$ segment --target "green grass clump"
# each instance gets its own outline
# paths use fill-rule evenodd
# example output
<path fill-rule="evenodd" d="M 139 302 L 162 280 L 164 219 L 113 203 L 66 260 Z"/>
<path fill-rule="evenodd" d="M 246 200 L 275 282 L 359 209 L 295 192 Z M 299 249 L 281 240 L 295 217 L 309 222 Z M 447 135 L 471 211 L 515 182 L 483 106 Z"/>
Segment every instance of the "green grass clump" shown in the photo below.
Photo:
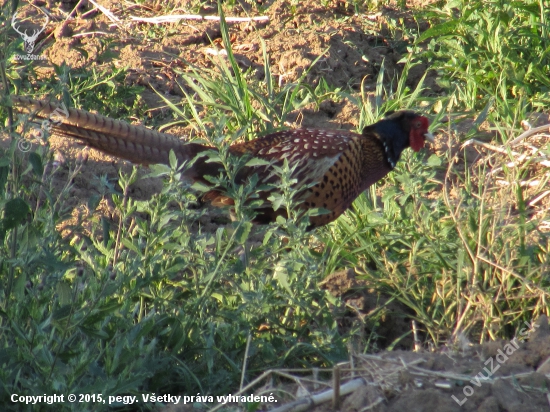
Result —
<path fill-rule="evenodd" d="M 462 180 L 451 168 L 447 171 L 445 186 L 435 178 L 436 171 L 442 167 L 440 159 L 432 155 L 425 164 L 412 161 L 410 153 L 383 187 L 373 188 L 354 203 L 354 208 L 327 230 L 327 243 L 334 251 L 329 264 L 337 266 L 344 264 L 362 268 L 365 278 L 378 289 L 393 295 L 415 313 L 414 317 L 425 326 L 430 340 L 439 345 L 462 333 L 477 341 L 509 337 L 510 330 L 508 326 L 530 321 L 548 310 L 547 301 L 550 294 L 550 283 L 545 275 L 550 269 L 550 236 L 539 229 L 540 219 L 529 219 L 524 211 L 517 214 L 515 205 L 489 179 L 475 184 Z M 487 170 L 478 170 L 479 176 L 484 176 Z"/>
<path fill-rule="evenodd" d="M 429 60 L 431 68 L 436 69 L 441 75 L 440 84 L 448 90 L 458 92 L 460 105 L 468 109 L 482 109 L 490 98 L 495 98 L 496 112 L 500 118 L 512 127 L 519 116 L 526 113 L 517 109 L 527 104 L 529 110 L 547 107 L 550 100 L 550 58 L 548 51 L 550 47 L 549 26 L 550 11 L 543 1 L 472 1 L 452 0 L 444 3 L 442 7 L 433 7 L 423 13 L 433 25 L 418 37 L 418 42 L 428 41 L 426 49 L 420 58 L 425 62 Z"/>

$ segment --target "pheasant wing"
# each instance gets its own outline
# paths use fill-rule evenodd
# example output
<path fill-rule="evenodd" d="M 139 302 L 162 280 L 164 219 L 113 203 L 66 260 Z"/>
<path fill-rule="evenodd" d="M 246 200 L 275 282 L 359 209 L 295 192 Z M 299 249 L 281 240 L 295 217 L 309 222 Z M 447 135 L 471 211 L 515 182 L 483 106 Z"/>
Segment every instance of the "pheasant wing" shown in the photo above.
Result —
<path fill-rule="evenodd" d="M 285 159 L 294 170 L 292 177 L 297 180 L 296 186 L 301 187 L 319 182 L 324 175 L 343 153 L 349 151 L 354 141 L 360 139 L 361 135 L 349 132 L 308 129 L 296 129 L 298 130 L 283 131 L 271 134 L 261 138 L 231 146 L 231 153 L 237 155 L 248 155 L 266 160 L 276 165 L 281 165 Z M 242 176 L 244 178 L 257 173 L 262 183 L 274 184 L 277 180 L 273 168 L 269 166 L 256 166 L 247 169 Z"/>

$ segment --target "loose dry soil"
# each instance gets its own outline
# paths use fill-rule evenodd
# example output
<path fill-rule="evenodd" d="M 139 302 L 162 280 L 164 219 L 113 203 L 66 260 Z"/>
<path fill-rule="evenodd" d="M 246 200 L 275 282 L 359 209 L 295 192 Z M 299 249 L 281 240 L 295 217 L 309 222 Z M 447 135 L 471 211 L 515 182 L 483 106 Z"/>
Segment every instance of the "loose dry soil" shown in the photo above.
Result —
<path fill-rule="evenodd" d="M 412 352 L 413 340 L 402 340 L 400 350 L 353 358 L 354 376 L 364 378 L 362 386 L 340 400 L 339 411 L 445 411 L 522 412 L 550 410 L 547 394 L 550 386 L 550 336 L 547 318 L 540 318 L 538 327 L 512 351 L 509 342 L 491 342 L 481 345 L 470 345 L 465 338 L 454 348 L 438 348 L 431 352 Z M 407 2 L 407 10 L 386 7 L 356 16 L 347 2 L 331 1 L 328 8 L 313 0 L 300 1 L 292 13 L 291 2 L 283 0 L 257 1 L 267 6 L 268 22 L 230 24 L 230 36 L 239 65 L 263 79 L 262 39 L 265 45 L 276 80 L 282 83 L 296 81 L 319 55 L 320 59 L 307 75 L 306 83 L 316 86 L 322 76 L 331 87 L 359 89 L 362 81 L 366 90 L 374 90 L 377 76 L 383 63 L 389 80 L 401 69 L 400 61 L 408 40 L 402 33 L 391 29 L 390 19 L 416 25 L 410 10 L 423 5 L 420 1 Z M 130 20 L 130 16 L 153 17 L 164 14 L 166 6 L 179 8 L 172 13 L 187 14 L 189 2 L 173 0 L 140 4 L 110 0 L 101 0 L 102 11 L 83 1 L 75 18 L 67 21 L 66 14 L 76 4 L 37 0 L 33 3 L 50 11 L 50 23 L 38 39 L 34 53 L 46 57 L 45 61 L 35 62 L 38 75 L 43 78 L 53 75 L 53 65 L 65 63 L 73 69 L 85 67 L 101 70 L 112 66 L 128 68 L 125 84 L 144 86 L 142 98 L 150 114 L 171 115 L 155 91 L 176 102 L 182 98 L 175 69 L 185 72 L 192 66 L 212 67 L 212 49 L 222 49 L 218 22 L 188 20 L 175 24 L 165 24 L 165 34 L 152 42 L 138 36 L 148 28 L 154 31 L 156 26 L 145 23 L 135 23 L 128 29 L 124 27 Z M 116 178 L 119 169 L 131 170 L 126 162 L 89 150 L 89 159 L 75 179 L 69 203 L 74 209 L 74 224 L 86 215 L 86 200 L 98 191 L 95 176 L 105 175 Z M 335 295 L 342 296 L 352 311 L 345 312 L 339 320 L 342 328 L 348 327 L 356 315 L 365 316 L 389 299 L 374 294 L 348 270 L 328 277 L 322 285 Z M 337 102 L 327 100 L 318 108 L 312 106 L 289 114 L 289 127 L 308 126 L 351 129 L 357 124 L 358 108 L 345 99 Z M 410 320 L 406 309 L 393 302 L 386 306 L 387 313 L 376 331 L 389 344 L 410 329 Z M 59 188 L 63 186 L 81 146 L 73 142 L 53 137 L 50 143 L 67 160 L 58 176 Z M 131 195 L 140 198 L 147 198 L 160 189 L 162 183 L 148 178 L 136 184 Z M 284 388 L 299 397 L 328 389 L 322 384 L 317 387 L 302 376 L 302 384 L 289 384 Z M 40 26 L 44 18 L 35 8 L 25 5 L 18 16 L 19 20 L 29 16 L 31 20 L 20 24 L 22 28 Z M 407 82 L 413 87 L 428 68 L 421 65 L 414 67 Z M 425 83 L 434 95 L 440 92 L 431 72 Z M 216 15 L 215 4 L 205 1 L 201 11 L 206 15 Z M 489 379 L 471 382 L 472 378 L 480 373 L 486 376 L 491 367 L 499 369 Z M 351 379 L 350 364 L 342 365 L 342 384 Z M 112 207 L 104 201 L 97 213 L 111 215 Z M 227 16 L 247 16 L 241 9 L 226 10 Z M 210 213 L 202 223 L 205 227 L 218 224 Z M 499 350 L 512 352 L 502 364 L 498 363 Z M 334 410 L 329 402 L 306 410 Z M 261 405 L 259 411 L 282 405 Z M 257 8 L 248 8 L 249 15 L 257 15 Z M 109 13 L 121 20 L 115 23 L 108 18 Z M 110 53 L 103 53 L 108 38 Z M 170 129 L 171 133 L 184 133 L 186 130 Z M 460 406 L 451 396 L 464 403 Z"/>

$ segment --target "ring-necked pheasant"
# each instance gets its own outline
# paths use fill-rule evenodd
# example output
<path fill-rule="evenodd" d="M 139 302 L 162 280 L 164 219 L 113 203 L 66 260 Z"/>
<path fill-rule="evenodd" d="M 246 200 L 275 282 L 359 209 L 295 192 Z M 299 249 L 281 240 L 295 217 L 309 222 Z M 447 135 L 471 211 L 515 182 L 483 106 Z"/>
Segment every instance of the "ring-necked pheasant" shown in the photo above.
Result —
<path fill-rule="evenodd" d="M 428 130 L 429 122 L 427 118 L 411 111 L 398 111 L 372 125 L 365 127 L 362 134 L 338 130 L 301 129 L 277 132 L 251 141 L 231 145 L 229 151 L 231 155 L 256 157 L 269 161 L 270 165 L 245 167 L 238 173 L 237 182 L 242 182 L 256 173 L 261 183 L 270 183 L 273 190 L 277 190 L 277 177 L 271 165 L 281 165 L 286 158 L 291 167 L 296 166 L 292 175 L 297 181 L 296 188 L 308 187 L 301 196 L 301 208 L 324 208 L 329 213 L 309 218 L 311 227 L 322 226 L 334 220 L 345 211 L 364 190 L 388 174 L 395 166 L 403 150 L 408 147 L 418 152 L 424 145 L 426 139 L 433 141 L 433 136 Z M 63 110 L 53 103 L 17 96 L 11 96 L 12 103 L 18 110 L 32 114 L 40 119 L 49 119 L 53 134 L 74 138 L 105 153 L 141 164 L 168 163 L 170 149 L 174 152 L 180 162 L 196 159 L 186 173 L 187 178 L 211 185 L 203 176 L 218 174 L 218 169 L 199 154 L 216 149 L 202 144 L 185 142 L 174 136 L 76 109 Z M 257 210 L 256 223 L 267 223 L 274 220 L 282 211 L 274 211 L 269 201 Z M 218 188 L 214 187 L 204 197 L 217 205 L 229 205 L 233 202 Z M 261 196 L 265 201 L 270 194 L 264 192 Z"/>

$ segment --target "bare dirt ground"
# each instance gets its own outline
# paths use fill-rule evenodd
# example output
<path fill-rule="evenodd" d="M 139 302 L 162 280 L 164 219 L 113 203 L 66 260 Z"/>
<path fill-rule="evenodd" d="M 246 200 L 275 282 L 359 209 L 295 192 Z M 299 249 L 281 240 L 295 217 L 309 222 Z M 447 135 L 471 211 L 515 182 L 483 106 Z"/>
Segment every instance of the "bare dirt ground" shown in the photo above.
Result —
<path fill-rule="evenodd" d="M 457 339 L 454 347 L 436 348 L 432 351 L 412 352 L 413 338 L 402 339 L 397 351 L 379 353 L 374 356 L 355 355 L 353 363 L 342 366 L 341 383 L 360 377 L 365 381 L 349 395 L 341 397 L 338 409 L 344 411 L 446 411 L 521 412 L 550 410 L 547 392 L 550 385 L 550 337 L 547 318 L 540 318 L 539 327 L 534 327 L 516 347 L 509 342 L 491 342 L 481 345 L 470 345 L 466 338 Z M 263 15 L 270 17 L 268 22 L 230 24 L 231 41 L 239 63 L 243 69 L 250 69 L 259 80 L 263 78 L 262 40 L 265 44 L 274 74 L 280 83 L 296 81 L 319 55 L 321 58 L 305 78 L 308 84 L 316 86 L 322 76 L 330 86 L 358 90 L 362 81 L 365 88 L 373 90 L 383 63 L 389 80 L 399 71 L 408 40 L 388 23 L 401 19 L 407 24 L 415 25 L 410 9 L 422 5 L 419 1 L 408 2 L 406 11 L 386 7 L 367 15 L 356 16 L 346 2 L 333 2 L 332 10 L 313 0 L 300 1 L 293 12 L 290 1 L 278 0 L 261 2 L 269 6 Z M 165 3 L 139 4 L 102 0 L 103 11 L 83 1 L 74 19 L 67 20 L 67 10 L 71 10 L 75 3 L 60 3 L 37 0 L 33 4 L 47 8 L 51 16 L 47 28 L 38 39 L 34 53 L 44 56 L 46 60 L 36 62 L 37 72 L 43 79 L 53 74 L 53 65 L 67 64 L 71 69 L 86 68 L 128 67 L 126 84 L 144 86 L 141 97 L 150 114 L 163 114 L 170 121 L 170 115 L 156 91 L 177 102 L 182 96 L 175 69 L 186 71 L 192 66 L 212 67 L 212 48 L 221 48 L 219 23 L 212 21 L 183 21 L 177 24 L 164 24 L 168 29 L 154 40 L 146 40 L 138 35 L 140 31 L 156 31 L 155 25 L 135 22 L 129 29 L 125 27 L 131 16 L 153 17 L 165 14 Z M 390 298 L 376 295 L 350 272 L 341 272 L 325 280 L 322 286 L 345 301 L 339 320 L 341 327 L 346 328 L 359 316 L 365 317 Z M 130 164 L 89 149 L 89 159 L 75 179 L 67 203 L 74 208 L 72 225 L 87 216 L 86 201 L 92 194 L 98 194 L 97 176 L 106 175 L 116 178 L 119 168 L 130 171 Z M 357 124 L 358 108 L 345 99 L 325 102 L 318 108 L 312 106 L 290 114 L 288 127 L 351 128 Z M 378 344 L 383 348 L 410 330 L 410 314 L 398 303 L 393 302 L 386 306 L 387 314 L 376 332 L 384 337 Z M 83 149 L 77 143 L 53 137 L 50 144 L 67 159 L 57 177 L 61 189 L 69 175 L 69 167 Z M 329 377 L 321 386 L 303 380 L 298 384 L 289 382 L 285 389 L 299 397 L 330 389 L 331 381 Z M 146 198 L 159 191 L 162 182 L 148 178 L 135 185 L 131 194 L 138 198 Z M 32 17 L 33 24 L 41 25 L 43 17 L 33 7 L 25 6 L 19 18 Z M 420 64 L 411 72 L 408 80 L 412 87 L 428 68 Z M 216 15 L 216 6 L 203 1 L 202 14 Z M 432 73 L 425 84 L 436 96 L 439 91 Z M 228 17 L 246 17 L 243 8 L 225 11 Z M 185 1 L 170 6 L 180 6 L 171 13 L 187 14 Z M 111 206 L 103 201 L 97 213 L 112 214 Z M 334 410 L 329 402 L 323 406 L 311 407 L 307 410 Z M 209 214 L 201 224 L 214 225 Z M 186 130 L 171 129 L 167 132 L 184 134 Z M 254 16 L 258 9 L 250 8 L 247 12 Z M 121 20 L 114 23 L 109 13 Z M 479 372 L 488 379 L 479 378 Z"/>

